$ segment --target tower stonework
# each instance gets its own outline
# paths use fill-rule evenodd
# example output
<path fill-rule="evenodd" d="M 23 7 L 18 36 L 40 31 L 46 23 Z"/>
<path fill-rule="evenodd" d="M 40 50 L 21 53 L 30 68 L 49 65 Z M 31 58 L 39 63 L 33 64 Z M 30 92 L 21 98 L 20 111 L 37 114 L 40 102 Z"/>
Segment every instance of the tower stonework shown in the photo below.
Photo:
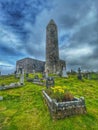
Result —
<path fill-rule="evenodd" d="M 45 69 L 48 69 L 50 73 L 54 73 L 59 72 L 61 71 L 64 66 L 65 68 L 65 61 L 59 59 L 59 55 L 58 40 L 58 31 L 56 23 L 55 24 L 54 20 L 50 20 L 50 21 L 46 28 L 46 62 Z"/>
<path fill-rule="evenodd" d="M 33 71 L 38 72 L 43 72 L 44 70 L 48 72 L 49 70 L 49 73 L 58 73 L 59 75 L 59 72 L 63 72 L 64 69 L 66 69 L 66 65 L 65 61 L 60 59 L 59 56 L 58 40 L 58 31 L 56 23 L 55 24 L 54 20 L 50 20 L 50 21 L 46 28 L 46 62 L 35 59 L 29 58 L 25 58 L 17 61 L 16 64 L 16 70 L 18 74 L 22 68 L 23 70 L 24 68 L 24 72 L 27 73 L 33 73 Z"/>

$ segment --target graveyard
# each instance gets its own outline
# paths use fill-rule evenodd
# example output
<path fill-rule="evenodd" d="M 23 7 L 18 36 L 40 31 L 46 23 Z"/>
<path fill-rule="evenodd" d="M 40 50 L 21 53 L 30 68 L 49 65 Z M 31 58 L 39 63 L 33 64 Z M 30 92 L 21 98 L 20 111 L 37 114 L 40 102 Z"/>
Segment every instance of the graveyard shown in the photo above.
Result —
<path fill-rule="evenodd" d="M 0 130 L 98 130 L 98 0 L 0 0 Z"/>
<path fill-rule="evenodd" d="M 70 73 L 69 72 L 68 77 L 61 77 L 55 74 L 50 74 L 47 76 L 52 77 L 53 77 L 54 81 L 52 85 L 54 86 L 53 88 L 57 86 L 59 86 L 63 89 L 64 87 L 73 94 L 76 98 L 84 97 L 85 100 L 86 112 L 81 114 L 77 114 L 69 116 L 65 116 L 64 118 L 57 119 L 52 117 L 49 109 L 43 95 L 43 92 L 51 88 L 45 84 L 43 85 L 37 84 L 34 82 L 37 82 L 37 78 L 42 79 L 43 77 L 41 73 L 36 73 L 34 74 L 30 73 L 28 77 L 30 79 L 34 79 L 29 82 L 26 75 L 24 75 L 24 85 L 21 87 L 14 88 L 0 91 L 0 130 L 22 130 L 20 129 L 29 130 L 66 130 L 64 129 L 71 130 L 97 130 L 98 128 L 98 74 L 96 73 L 92 73 L 91 76 L 92 78 L 83 77 L 83 74 L 80 73 L 79 69 L 79 73 L 74 74 Z M 0 76 L 0 86 L 8 85 L 12 83 L 16 83 L 21 81 L 20 80 L 19 78 L 15 77 L 15 75 L 9 75 L 5 76 Z M 81 78 L 80 74 L 82 75 L 82 77 Z"/>

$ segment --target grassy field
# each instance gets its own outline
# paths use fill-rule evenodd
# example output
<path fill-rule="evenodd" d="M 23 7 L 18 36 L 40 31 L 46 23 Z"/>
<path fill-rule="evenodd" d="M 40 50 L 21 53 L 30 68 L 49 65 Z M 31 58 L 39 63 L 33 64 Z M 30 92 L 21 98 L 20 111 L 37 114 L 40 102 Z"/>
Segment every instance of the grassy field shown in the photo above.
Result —
<path fill-rule="evenodd" d="M 60 77 L 55 78 L 55 86 L 66 86 L 70 92 L 71 91 L 76 97 L 84 96 L 86 101 L 87 110 L 87 114 L 74 116 L 59 120 L 53 120 L 50 115 L 49 111 L 46 104 L 45 103 L 42 94 L 42 90 L 47 88 L 28 82 L 25 82 L 25 86 L 18 88 L 2 91 L 0 91 L 0 96 L 4 96 L 4 100 L 0 102 L 0 130 L 98 130 L 98 80 L 90 80 L 84 79 L 83 81 L 79 81 L 76 76 L 71 75 L 68 79 L 64 78 L 58 78 Z M 6 77 L 0 77 L 0 85 L 4 83 L 8 84 L 12 82 L 16 82 L 19 80 L 14 78 L 14 76 L 10 76 Z"/>

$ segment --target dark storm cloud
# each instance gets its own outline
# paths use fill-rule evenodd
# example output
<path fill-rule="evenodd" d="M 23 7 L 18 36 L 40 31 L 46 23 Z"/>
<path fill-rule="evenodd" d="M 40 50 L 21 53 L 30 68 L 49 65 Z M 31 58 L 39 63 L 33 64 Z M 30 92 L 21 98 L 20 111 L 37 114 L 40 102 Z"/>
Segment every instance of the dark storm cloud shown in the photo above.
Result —
<path fill-rule="evenodd" d="M 14 47 L 10 46 L 9 47 L 3 44 L 4 45 L 0 45 L 0 52 L 2 55 L 0 55 L 0 58 L 4 59 L 5 56 L 5 58 L 13 56 L 15 57 L 15 56 L 19 57 L 20 56 L 24 56 L 22 53 L 14 49 Z M 3 57 L 1 56 L 3 55 Z"/>
<path fill-rule="evenodd" d="M 65 59 L 66 59 L 67 63 L 72 67 L 76 65 L 81 66 L 85 69 L 86 68 L 97 70 L 98 70 L 97 64 L 98 64 L 98 31 L 98 16 L 97 9 L 95 5 L 97 4 L 97 1 L 89 1 L 89 3 L 86 3 L 84 7 L 82 7 L 80 13 L 79 11 L 79 16 L 77 22 L 76 20 L 76 24 L 74 24 L 72 29 L 70 29 L 70 33 L 69 34 L 71 33 L 70 38 L 64 42 L 63 42 L 64 44 L 62 45 L 60 50 L 61 56 L 62 57 Z"/>
<path fill-rule="evenodd" d="M 46 30 L 46 26 L 51 18 L 53 18 L 57 24 L 58 28 L 60 53 L 60 55 L 69 65 L 74 66 L 81 65 L 85 66 L 89 65 L 90 67 L 97 68 L 98 62 L 97 58 L 98 58 L 97 52 L 98 48 L 98 1 L 96 0 L 62 0 L 0 0 L 0 55 L 4 55 L 5 56 L 0 56 L 0 60 L 1 64 L 11 65 L 14 66 L 16 61 L 17 60 L 26 57 L 30 57 L 45 60 L 45 56 Z"/>
<path fill-rule="evenodd" d="M 39 13 L 44 9 L 48 10 L 48 12 L 51 8 L 47 0 L 25 0 L 14 0 L 16 1 L 10 0 L 0 0 L 0 65 L 4 66 L 7 65 L 11 65 L 13 69 L 15 64 L 16 60 L 26 57 L 30 56 L 38 58 L 40 58 L 39 56 L 40 54 L 41 58 L 44 56 L 42 47 L 41 42 L 42 37 L 40 35 L 41 32 L 38 33 L 37 24 L 35 28 L 36 20 L 36 18 Z M 0 69 L 2 69 L 4 71 L 3 67 L 0 67 Z M 40 50 L 38 49 L 40 46 Z M 34 31 L 37 30 L 36 32 Z M 32 31 L 31 29 L 32 27 Z"/>

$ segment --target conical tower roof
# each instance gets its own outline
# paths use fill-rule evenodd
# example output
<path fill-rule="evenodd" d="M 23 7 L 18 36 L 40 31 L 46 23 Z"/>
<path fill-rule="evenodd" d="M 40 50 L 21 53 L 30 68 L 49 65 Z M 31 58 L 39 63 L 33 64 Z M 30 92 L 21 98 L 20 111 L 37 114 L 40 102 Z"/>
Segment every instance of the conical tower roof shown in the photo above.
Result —
<path fill-rule="evenodd" d="M 49 23 L 50 24 L 56 24 L 54 20 L 52 18 Z"/>
<path fill-rule="evenodd" d="M 52 25 L 56 26 L 56 24 L 54 20 L 52 19 L 51 19 L 47 26 L 48 28 L 51 24 Z"/>

